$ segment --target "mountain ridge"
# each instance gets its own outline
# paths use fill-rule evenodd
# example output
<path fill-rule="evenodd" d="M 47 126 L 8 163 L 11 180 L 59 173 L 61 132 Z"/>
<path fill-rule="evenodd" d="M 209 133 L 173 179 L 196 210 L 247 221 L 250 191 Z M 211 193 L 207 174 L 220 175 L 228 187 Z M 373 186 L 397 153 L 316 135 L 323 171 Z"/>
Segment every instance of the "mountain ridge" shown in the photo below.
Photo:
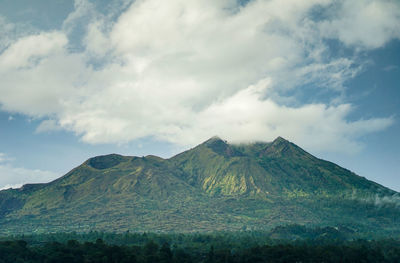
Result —
<path fill-rule="evenodd" d="M 216 136 L 197 146 L 167 159 L 152 155 L 141 157 L 113 154 L 98 156 L 90 158 L 63 176 L 47 184 L 29 184 L 17 189 L 0 190 L 0 233 L 68 231 L 88 231 L 92 230 L 113 231 L 184 231 L 240 230 L 245 226 L 250 229 L 269 229 L 278 225 L 294 223 L 317 226 L 336 225 L 356 225 L 361 229 L 367 230 L 379 226 L 385 231 L 399 231 L 400 225 L 396 219 L 400 214 L 400 210 L 398 204 L 387 204 L 380 206 L 374 204 L 373 198 L 397 195 L 397 192 L 361 177 L 335 164 L 315 157 L 294 144 L 280 137 L 269 143 L 257 142 L 249 144 L 230 144 Z"/>

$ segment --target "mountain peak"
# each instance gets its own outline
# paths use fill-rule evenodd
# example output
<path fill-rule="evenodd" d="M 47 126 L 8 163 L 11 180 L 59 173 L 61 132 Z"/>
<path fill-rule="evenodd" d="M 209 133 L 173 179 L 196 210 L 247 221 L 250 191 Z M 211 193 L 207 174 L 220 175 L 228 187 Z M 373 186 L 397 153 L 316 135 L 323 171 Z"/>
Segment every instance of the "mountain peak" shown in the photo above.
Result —
<path fill-rule="evenodd" d="M 274 157 L 280 156 L 285 157 L 283 156 L 290 157 L 297 157 L 312 156 L 296 145 L 287 140 L 282 137 L 279 136 L 268 146 L 264 152 L 264 155 L 271 156 L 276 156 Z"/>
<path fill-rule="evenodd" d="M 226 141 L 221 139 L 220 137 L 215 135 L 215 136 L 212 137 L 204 142 L 203 144 L 211 144 L 215 142 L 222 142 L 226 144 L 227 143 Z"/>
<path fill-rule="evenodd" d="M 241 156 L 242 154 L 226 141 L 217 136 L 213 136 L 213 137 L 206 141 L 202 144 L 200 146 L 202 145 L 210 149 L 214 152 L 218 154 L 226 157 Z"/>
<path fill-rule="evenodd" d="M 272 143 L 272 144 L 283 143 L 290 143 L 289 141 L 280 136 L 278 136 Z"/>

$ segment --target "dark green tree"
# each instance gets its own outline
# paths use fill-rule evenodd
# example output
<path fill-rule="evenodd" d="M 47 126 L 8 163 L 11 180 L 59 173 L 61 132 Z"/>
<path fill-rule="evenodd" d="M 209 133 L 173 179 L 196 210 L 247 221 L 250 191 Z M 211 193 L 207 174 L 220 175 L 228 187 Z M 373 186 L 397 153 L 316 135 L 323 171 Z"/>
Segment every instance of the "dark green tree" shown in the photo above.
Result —
<path fill-rule="evenodd" d="M 172 262 L 172 258 L 173 256 L 172 252 L 170 248 L 170 245 L 166 242 L 165 242 L 160 249 L 159 254 L 159 259 L 161 263 L 168 263 Z"/>

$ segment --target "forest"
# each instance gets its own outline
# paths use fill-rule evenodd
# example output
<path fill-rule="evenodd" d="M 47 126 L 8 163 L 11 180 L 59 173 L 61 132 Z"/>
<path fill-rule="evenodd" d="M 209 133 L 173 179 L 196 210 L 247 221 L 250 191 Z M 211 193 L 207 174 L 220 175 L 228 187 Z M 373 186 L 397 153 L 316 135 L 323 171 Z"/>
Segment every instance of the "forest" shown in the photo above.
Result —
<path fill-rule="evenodd" d="M 260 232 L 243 232 L 220 232 L 205 234 L 196 233 L 188 234 L 130 233 L 120 234 L 93 232 L 83 234 L 73 233 L 40 234 L 20 236 L 12 236 L 0 238 L 0 263 L 29 262 L 33 263 L 40 262 L 103 262 L 122 263 L 135 262 L 140 263 L 163 262 L 216 262 L 232 263 L 247 262 L 400 262 L 400 239 L 367 240 L 363 239 L 345 239 L 328 235 L 291 239 L 272 239 L 270 235 Z M 289 230 L 293 233 L 302 229 L 298 226 L 292 226 Z"/>

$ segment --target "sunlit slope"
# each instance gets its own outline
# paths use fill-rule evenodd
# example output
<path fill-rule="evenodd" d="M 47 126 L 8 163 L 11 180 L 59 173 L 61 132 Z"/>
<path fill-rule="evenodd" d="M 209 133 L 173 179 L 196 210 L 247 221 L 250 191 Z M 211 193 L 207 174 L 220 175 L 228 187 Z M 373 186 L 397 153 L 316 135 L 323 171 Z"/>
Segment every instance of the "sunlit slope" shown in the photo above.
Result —
<path fill-rule="evenodd" d="M 202 144 L 171 159 L 183 172 L 183 179 L 190 184 L 200 187 L 206 192 L 212 194 L 233 195 L 244 194 L 271 197 L 284 197 L 290 195 L 309 195 L 313 194 L 332 195 L 346 195 L 375 193 L 386 194 L 394 194 L 394 192 L 382 186 L 372 182 L 330 162 L 319 159 L 306 152 L 299 147 L 280 137 L 270 143 L 258 143 L 238 145 L 231 145 L 220 139 L 215 137 Z"/>
<path fill-rule="evenodd" d="M 399 233 L 400 229 L 400 211 L 396 192 L 370 181 L 332 163 L 316 158 L 292 143 L 280 137 L 270 143 L 230 144 L 214 136 L 199 146 L 168 159 L 163 159 L 155 156 L 131 157 L 113 154 L 91 158 L 65 175 L 48 184 L 30 184 L 18 189 L 0 190 L 0 234 L 39 232 L 100 230 L 105 231 L 207 231 L 220 230 L 265 229 L 284 224 L 300 224 L 326 226 L 344 225 L 363 232 Z"/>

